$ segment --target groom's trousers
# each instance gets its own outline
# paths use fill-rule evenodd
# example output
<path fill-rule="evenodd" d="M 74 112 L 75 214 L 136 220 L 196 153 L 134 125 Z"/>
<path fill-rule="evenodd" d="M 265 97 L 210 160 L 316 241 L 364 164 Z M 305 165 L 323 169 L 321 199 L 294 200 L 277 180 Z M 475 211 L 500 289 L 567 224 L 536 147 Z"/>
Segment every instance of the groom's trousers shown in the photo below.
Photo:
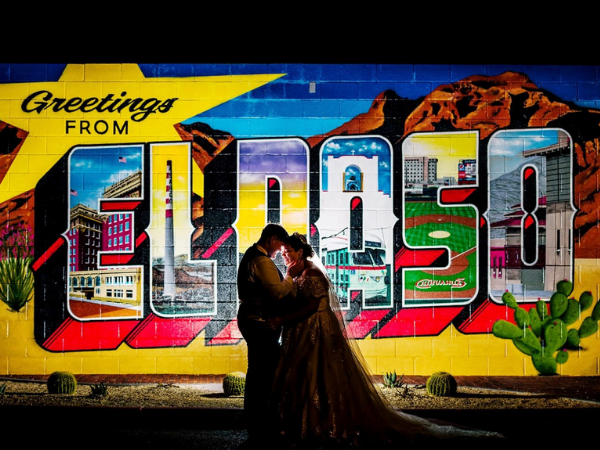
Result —
<path fill-rule="evenodd" d="M 243 303 L 239 308 L 242 314 L 238 314 L 238 326 L 247 344 L 248 352 L 247 351 L 248 364 L 244 397 L 244 414 L 249 437 L 260 439 L 265 436 L 272 424 L 268 409 L 269 399 L 280 354 L 280 343 L 281 329 L 275 330 L 269 329 L 264 321 L 249 319 L 243 319 Z"/>

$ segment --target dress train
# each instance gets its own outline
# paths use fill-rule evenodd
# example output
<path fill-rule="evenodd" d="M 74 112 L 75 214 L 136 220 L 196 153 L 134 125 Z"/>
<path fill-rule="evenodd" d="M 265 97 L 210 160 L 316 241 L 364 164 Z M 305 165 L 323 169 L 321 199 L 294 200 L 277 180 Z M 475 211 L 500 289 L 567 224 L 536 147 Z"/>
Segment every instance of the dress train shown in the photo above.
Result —
<path fill-rule="evenodd" d="M 301 444 L 337 443 L 354 445 L 414 443 L 434 441 L 496 440 L 504 438 L 501 434 L 493 432 L 437 423 L 393 409 L 379 393 L 374 385 L 355 341 L 347 336 L 343 318 L 336 295 L 325 277 L 308 276 L 297 279 L 299 299 L 309 296 L 320 298 L 318 311 L 299 323 L 284 329 L 282 352 L 271 396 L 271 410 L 274 415 L 275 431 L 286 443 Z"/>

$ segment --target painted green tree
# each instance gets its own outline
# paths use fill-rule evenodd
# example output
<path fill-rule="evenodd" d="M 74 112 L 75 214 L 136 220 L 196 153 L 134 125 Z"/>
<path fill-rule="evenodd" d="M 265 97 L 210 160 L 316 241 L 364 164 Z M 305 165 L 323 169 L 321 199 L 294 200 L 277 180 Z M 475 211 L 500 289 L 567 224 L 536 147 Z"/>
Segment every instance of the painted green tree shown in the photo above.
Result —
<path fill-rule="evenodd" d="M 600 302 L 595 302 L 592 293 L 588 291 L 583 292 L 578 300 L 569 296 L 573 289 L 573 283 L 567 280 L 562 280 L 557 283 L 557 288 L 548 301 L 538 300 L 533 308 L 528 311 L 520 306 L 510 292 L 505 292 L 502 297 L 503 302 L 514 311 L 514 323 L 502 319 L 495 322 L 492 328 L 492 334 L 498 338 L 510 339 L 518 350 L 532 358 L 532 363 L 540 375 L 556 375 L 558 364 L 565 364 L 569 358 L 569 350 L 580 349 L 580 340 L 591 335 L 598 331 L 598 322 L 600 318 Z M 584 311 L 591 310 L 591 314 L 583 319 L 579 327 L 568 328 L 580 319 Z"/>

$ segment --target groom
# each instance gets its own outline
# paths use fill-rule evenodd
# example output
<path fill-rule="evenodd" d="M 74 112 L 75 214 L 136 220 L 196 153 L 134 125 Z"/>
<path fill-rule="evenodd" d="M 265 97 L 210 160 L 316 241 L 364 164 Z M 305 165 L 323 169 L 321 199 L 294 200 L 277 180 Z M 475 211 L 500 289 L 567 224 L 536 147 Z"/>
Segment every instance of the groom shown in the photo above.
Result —
<path fill-rule="evenodd" d="M 259 441 L 264 439 L 269 420 L 267 410 L 269 396 L 278 362 L 280 346 L 281 327 L 273 330 L 264 320 L 276 314 L 278 300 L 283 298 L 293 290 L 293 278 L 302 271 L 302 264 L 291 265 L 287 269 L 287 274 L 283 277 L 273 260 L 289 236 L 286 230 L 280 225 L 271 223 L 264 228 L 258 241 L 246 251 L 239 265 L 237 276 L 238 295 L 240 302 L 237 318 L 239 329 L 247 344 L 248 352 L 248 363 L 244 399 L 244 411 L 250 441 Z"/>

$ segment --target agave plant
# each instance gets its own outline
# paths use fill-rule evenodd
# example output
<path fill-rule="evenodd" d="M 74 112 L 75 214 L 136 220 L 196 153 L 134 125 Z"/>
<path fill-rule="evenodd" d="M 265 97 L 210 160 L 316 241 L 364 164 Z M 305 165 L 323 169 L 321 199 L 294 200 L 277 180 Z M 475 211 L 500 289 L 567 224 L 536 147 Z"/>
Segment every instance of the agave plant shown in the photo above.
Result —
<path fill-rule="evenodd" d="M 395 370 L 393 373 L 389 372 L 386 372 L 383 376 L 383 383 L 385 387 L 392 388 L 401 387 L 405 384 L 403 380 L 404 375 L 398 376 Z"/>
<path fill-rule="evenodd" d="M 99 384 L 95 384 L 91 386 L 90 385 L 91 391 L 90 397 L 97 398 L 106 397 L 109 395 L 108 391 L 108 387 L 103 383 L 102 382 Z"/>
<path fill-rule="evenodd" d="M 8 256 L 7 258 L 0 261 L 0 300 L 7 304 L 11 311 L 18 312 L 32 299 L 33 293 L 34 276 L 30 268 L 32 261 L 31 257 Z"/>

